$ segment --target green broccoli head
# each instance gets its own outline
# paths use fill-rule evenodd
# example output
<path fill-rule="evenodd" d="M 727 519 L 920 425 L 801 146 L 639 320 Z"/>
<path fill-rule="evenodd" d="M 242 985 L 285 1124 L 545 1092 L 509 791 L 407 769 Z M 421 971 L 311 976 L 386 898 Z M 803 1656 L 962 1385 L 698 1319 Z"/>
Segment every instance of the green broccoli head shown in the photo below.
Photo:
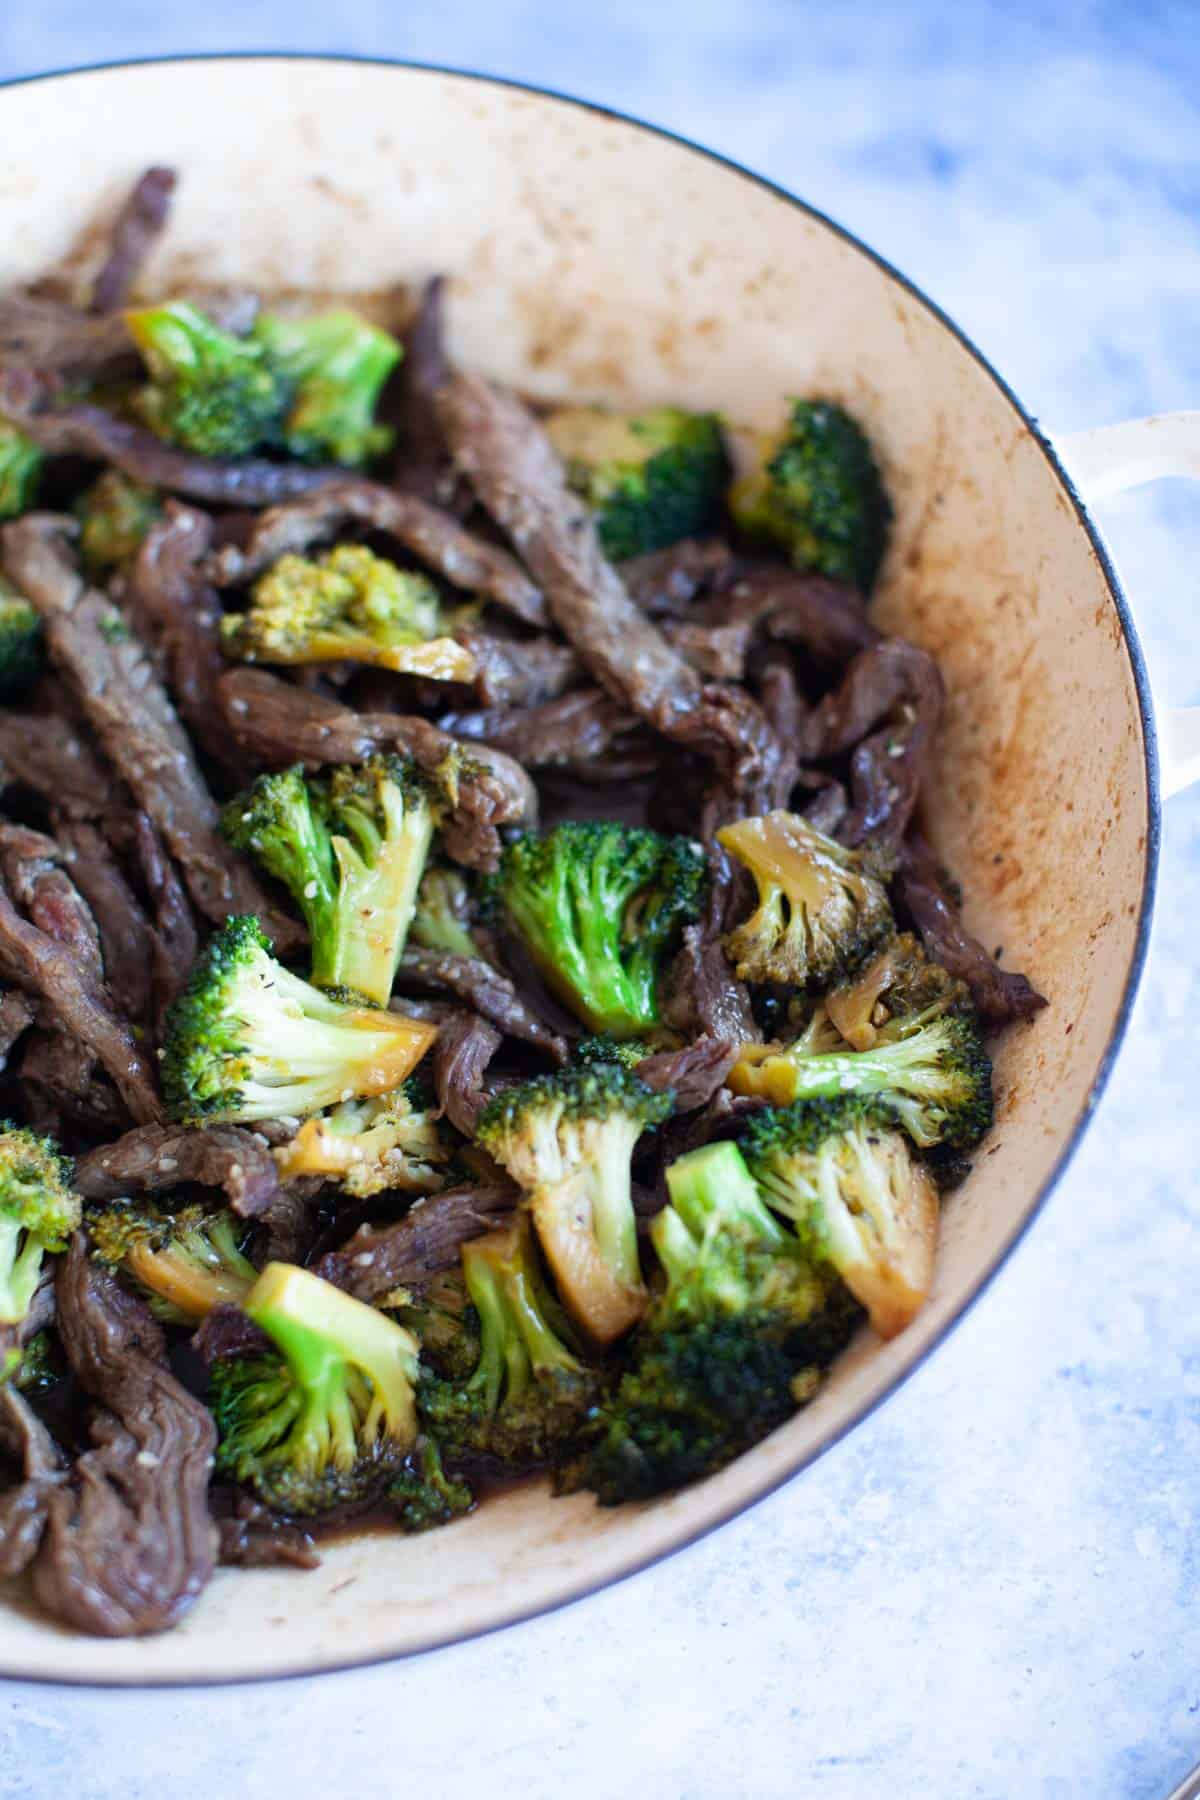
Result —
<path fill-rule="evenodd" d="M 162 502 L 155 489 L 132 480 L 116 469 L 107 469 L 81 496 L 74 509 L 80 522 L 79 544 L 85 565 L 92 575 L 102 575 L 129 562 L 136 554 L 145 538 L 162 513 Z"/>
<path fill-rule="evenodd" d="M 569 1313 L 595 1342 L 606 1345 L 631 1327 L 645 1310 L 646 1294 L 639 1261 L 630 1167 L 634 1147 L 643 1131 L 669 1117 L 675 1102 L 670 1094 L 657 1094 L 620 1065 L 572 1067 L 504 1090 L 487 1106 L 477 1126 L 476 1143 L 496 1159 L 525 1191 L 541 1245 Z"/>
<path fill-rule="evenodd" d="M 288 376 L 270 359 L 261 343 L 226 332 L 189 302 L 179 300 L 126 312 L 125 321 L 149 371 L 150 383 L 138 396 L 138 409 L 146 423 L 160 436 L 191 451 L 213 457 L 245 456 L 262 445 L 279 443 L 294 387 Z"/>
<path fill-rule="evenodd" d="M 24 433 L 6 420 L 0 418 L 0 519 L 13 518 L 28 510 L 34 503 L 44 461 L 44 453 Z"/>
<path fill-rule="evenodd" d="M 452 865 L 436 863 L 427 868 L 421 882 L 410 932 L 411 940 L 422 947 L 477 959 L 481 954 L 470 931 L 474 910 L 471 888 L 463 872 Z"/>
<path fill-rule="evenodd" d="M 761 817 L 742 819 L 717 831 L 718 841 L 752 873 L 758 890 L 758 907 L 725 940 L 725 950 L 741 980 L 792 985 L 817 994 L 852 973 L 895 927 L 886 888 L 862 854 L 844 848 L 798 815 L 778 809 Z"/>
<path fill-rule="evenodd" d="M 748 536 L 778 544 L 798 567 L 852 583 L 868 594 L 874 583 L 886 546 L 893 511 L 867 438 L 858 424 L 842 407 L 832 403 L 797 399 L 782 437 L 765 445 L 761 466 L 733 483 L 728 500 L 735 521 Z"/>
<path fill-rule="evenodd" d="M 9 1121 L 0 1121 L 0 1324 L 16 1325 L 25 1318 L 42 1273 L 44 1256 L 62 1251 L 81 1220 L 80 1200 L 72 1190 L 73 1164 L 51 1139 Z"/>
<path fill-rule="evenodd" d="M 698 916 L 705 878 L 705 861 L 700 847 L 687 839 L 607 822 L 563 823 L 545 835 L 523 834 L 506 847 L 494 887 L 496 898 L 549 985 L 593 1031 L 625 1039 L 647 1033 L 659 1023 L 658 979 L 684 925 Z"/>
<path fill-rule="evenodd" d="M 309 926 L 313 980 L 316 986 L 354 991 L 381 1005 L 387 1002 L 415 908 L 417 893 L 434 834 L 435 790 L 408 758 L 378 754 L 360 766 L 340 765 L 324 776 L 306 777 L 301 767 L 262 776 L 223 810 L 222 831 L 231 844 L 256 856 L 266 869 L 289 889 Z"/>
<path fill-rule="evenodd" d="M 436 1272 L 423 1281 L 418 1291 L 395 1290 L 380 1303 L 415 1336 L 420 1346 L 423 1370 L 450 1384 L 462 1385 L 474 1373 L 479 1363 L 481 1347 L 481 1324 L 469 1293 L 460 1260 L 455 1268 Z"/>
<path fill-rule="evenodd" d="M 719 421 L 715 414 L 694 414 L 668 407 L 633 416 L 616 415 L 593 407 L 569 407 L 552 412 L 544 422 L 548 436 L 564 462 L 569 483 L 593 509 L 602 547 L 607 557 L 618 562 L 666 546 L 706 529 L 717 509 L 729 471 Z"/>
<path fill-rule="evenodd" d="M 295 1137 L 272 1153 L 285 1182 L 312 1175 L 336 1183 L 344 1192 L 363 1199 L 385 1191 L 427 1195 L 445 1186 L 456 1147 L 428 1099 L 413 1100 L 410 1081 L 390 1094 L 343 1102 L 328 1112 L 306 1120 Z"/>
<path fill-rule="evenodd" d="M 565 1325 L 543 1279 L 528 1215 L 521 1214 L 510 1224 L 462 1246 L 461 1257 L 464 1278 L 480 1327 L 479 1363 L 465 1383 L 454 1383 L 435 1377 L 424 1379 L 419 1390 L 420 1416 L 452 1463 L 517 1470 L 547 1466 L 564 1456 L 598 1391 L 597 1377 L 564 1343 Z"/>
<path fill-rule="evenodd" d="M 418 1437 L 408 1462 L 387 1489 L 386 1498 L 402 1529 L 407 1533 L 414 1534 L 445 1525 L 473 1510 L 476 1501 L 470 1487 L 458 1476 L 451 1477 L 445 1471 L 437 1441 L 423 1431 Z"/>
<path fill-rule="evenodd" d="M 10 701 L 25 693 L 39 678 L 45 667 L 44 632 L 41 616 L 33 606 L 0 578 L 0 701 Z"/>
<path fill-rule="evenodd" d="M 577 1040 L 572 1049 L 572 1059 L 575 1064 L 587 1067 L 596 1067 L 615 1064 L 628 1069 L 633 1069 L 646 1057 L 646 1045 L 638 1039 L 619 1039 L 607 1034 L 587 1035 Z"/>
<path fill-rule="evenodd" d="M 89 1213 L 87 1223 L 94 1256 L 113 1268 L 123 1270 L 144 1293 L 157 1317 L 173 1323 L 199 1322 L 218 1304 L 240 1304 L 259 1273 L 243 1252 L 249 1228 L 227 1208 L 210 1209 L 193 1203 L 173 1210 L 141 1201 L 119 1200 Z"/>
<path fill-rule="evenodd" d="M 249 612 L 225 614 L 221 625 L 225 652 L 236 660 L 287 665 L 350 661 L 443 680 L 470 681 L 476 672 L 473 656 L 452 638 L 439 636 L 439 605 L 436 587 L 417 571 L 405 571 L 361 545 L 344 544 L 312 558 L 286 553 L 254 584 Z"/>
<path fill-rule="evenodd" d="M 389 1093 L 406 1079 L 435 1038 L 437 1028 L 397 1013 L 366 1008 L 312 986 L 278 964 L 255 917 L 234 917 L 208 942 L 167 1016 L 162 1062 L 163 1090 L 171 1116 L 185 1122 L 247 1121 L 286 1116 L 302 1117 L 351 1099 Z"/>
<path fill-rule="evenodd" d="M 860 1094 L 848 1093 L 835 1099 L 802 1101 L 784 1108 L 768 1108 L 751 1116 L 741 1141 L 747 1164 L 770 1207 L 791 1219 L 799 1239 L 815 1261 L 831 1266 L 868 1313 L 872 1324 L 883 1337 L 894 1337 L 912 1321 L 931 1291 L 938 1220 L 937 1190 L 928 1170 L 914 1158 L 889 1109 Z"/>
<path fill-rule="evenodd" d="M 216 1362 L 210 1375 L 212 1408 L 218 1429 L 217 1469 L 254 1490 L 270 1508 L 290 1516 L 312 1516 L 343 1507 L 369 1505 L 404 1469 L 417 1436 L 414 1388 L 417 1375 L 417 1345 L 411 1335 L 396 1323 L 309 1272 L 290 1264 L 268 1263 L 243 1301 L 243 1311 L 272 1339 L 279 1355 Z"/>
<path fill-rule="evenodd" d="M 388 333 L 352 311 L 342 309 L 307 318 L 287 318 L 265 312 L 256 323 L 254 335 L 275 367 L 282 370 L 293 386 L 294 396 L 284 424 L 284 442 L 291 455 L 308 459 L 331 459 L 343 465 L 357 466 L 390 447 L 395 432 L 375 422 L 375 407 L 385 382 L 402 354 L 401 345 Z"/>
<path fill-rule="evenodd" d="M 929 958 L 916 936 L 908 932 L 893 937 L 851 981 L 830 992 L 824 1002 L 830 1021 L 842 1038 L 855 1050 L 866 1050 L 910 1034 L 919 1026 L 948 1013 L 973 1014 L 973 1003 L 967 985 Z"/>

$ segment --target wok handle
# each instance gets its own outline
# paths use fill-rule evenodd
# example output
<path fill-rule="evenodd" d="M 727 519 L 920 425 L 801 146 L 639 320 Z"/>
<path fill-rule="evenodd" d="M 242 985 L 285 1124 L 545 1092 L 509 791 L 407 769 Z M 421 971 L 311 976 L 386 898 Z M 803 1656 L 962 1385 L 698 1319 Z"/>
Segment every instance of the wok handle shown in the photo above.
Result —
<path fill-rule="evenodd" d="M 1088 504 L 1162 477 L 1179 476 L 1200 480 L 1200 411 L 1184 411 L 1139 419 L 1066 436 L 1055 441 L 1065 463 Z M 1200 781 L 1200 708 L 1167 709 L 1160 717 L 1161 791 L 1168 797 Z"/>

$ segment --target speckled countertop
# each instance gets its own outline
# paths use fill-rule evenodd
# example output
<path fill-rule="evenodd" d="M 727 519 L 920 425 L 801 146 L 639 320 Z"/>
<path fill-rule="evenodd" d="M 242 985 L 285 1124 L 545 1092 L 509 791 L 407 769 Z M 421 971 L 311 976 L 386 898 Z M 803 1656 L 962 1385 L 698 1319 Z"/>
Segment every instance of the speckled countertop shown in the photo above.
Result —
<path fill-rule="evenodd" d="M 6 1686 L 0 1696 L 0 1797 L 193 1800 L 220 1792 L 251 1800 L 492 1799 L 797 1800 L 1161 1800 L 1200 1752 L 1200 1565 L 1195 1524 L 1200 1477 L 1200 1312 L 1197 1308 L 1196 1014 L 1200 1008 L 1200 792 L 1168 807 L 1157 920 L 1142 996 L 1115 1076 L 1074 1166 L 1000 1280 L 904 1390 L 818 1465 L 747 1516 L 661 1567 L 555 1616 L 402 1666 L 269 1688 L 142 1696 Z M 364 0 L 208 0 L 193 22 L 141 0 L 12 0 L 0 10 L 0 75 L 169 50 L 290 47 L 411 56 L 523 77 L 609 102 L 707 142 L 803 194 L 890 257 L 960 321 L 1037 415 L 1062 430 L 1200 401 L 1200 17 L 1194 4 L 892 4 L 611 0 L 604 5 Z M 1200 698 L 1200 493 L 1169 485 L 1106 506 L 1099 515 L 1136 612 L 1160 697 Z"/>

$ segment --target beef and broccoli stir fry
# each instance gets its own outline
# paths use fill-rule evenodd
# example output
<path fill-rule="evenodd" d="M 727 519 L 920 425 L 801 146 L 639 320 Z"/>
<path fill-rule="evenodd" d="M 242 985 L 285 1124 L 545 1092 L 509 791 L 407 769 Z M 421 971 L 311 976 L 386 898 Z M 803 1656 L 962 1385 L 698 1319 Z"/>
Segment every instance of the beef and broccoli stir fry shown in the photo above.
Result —
<path fill-rule="evenodd" d="M 931 1292 L 941 1196 L 993 1121 L 987 1034 L 1045 1004 L 963 928 L 957 893 L 921 834 L 920 802 L 943 691 L 931 657 L 872 624 L 869 596 L 885 552 L 891 508 L 862 427 L 828 398 L 781 396 L 778 433 L 734 444 L 726 420 L 666 406 L 625 418 L 589 405 L 535 406 L 446 360 L 441 280 L 380 319 L 201 290 L 133 303 L 142 261 L 166 225 L 174 176 L 153 168 L 133 188 L 90 294 L 65 297 L 50 283 L 0 296 L 0 1575 L 28 1572 L 45 1612 L 87 1633 L 146 1634 L 179 1620 L 220 1563 L 313 1565 L 323 1531 L 358 1517 L 407 1534 L 451 1524 L 499 1478 L 537 1471 L 606 1505 L 644 1499 L 715 1472 L 804 1405 L 856 1330 L 901 1333 Z"/>

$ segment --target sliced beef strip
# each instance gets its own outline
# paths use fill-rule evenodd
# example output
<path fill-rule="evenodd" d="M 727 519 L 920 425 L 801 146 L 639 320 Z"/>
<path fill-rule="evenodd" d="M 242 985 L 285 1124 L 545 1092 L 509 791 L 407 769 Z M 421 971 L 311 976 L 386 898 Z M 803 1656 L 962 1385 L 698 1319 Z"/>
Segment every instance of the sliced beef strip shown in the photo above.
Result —
<path fill-rule="evenodd" d="M 692 1111 L 705 1106 L 721 1088 L 737 1057 L 738 1044 L 703 1036 L 679 1050 L 659 1053 L 642 1060 L 635 1068 L 636 1075 L 657 1092 L 673 1092 L 677 1114 Z"/>
<path fill-rule="evenodd" d="M 449 372 L 442 335 L 446 279 L 436 274 L 424 287 L 419 305 L 403 335 L 404 354 L 382 397 L 378 415 L 396 428 L 397 446 L 390 473 L 391 484 L 402 491 L 434 503 L 457 515 L 470 507 L 469 491 L 455 472 L 436 417 L 433 398 Z"/>
<path fill-rule="evenodd" d="M 265 1508 L 243 1495 L 234 1502 L 233 1516 L 218 1518 L 219 1546 L 218 1560 L 222 1566 L 253 1568 L 286 1566 L 306 1570 L 317 1568 L 321 1560 L 308 1533 L 299 1526 L 280 1519 Z"/>
<path fill-rule="evenodd" d="M 722 539 L 685 539 L 664 548 L 618 564 L 618 572 L 631 599 L 647 614 L 658 617 L 686 618 L 698 597 L 722 589 L 732 581 L 738 568 L 738 560 L 730 545 Z"/>
<path fill-rule="evenodd" d="M 562 464 L 535 418 L 514 395 L 496 388 L 477 375 L 459 371 L 450 377 L 438 394 L 439 419 L 458 464 L 471 481 L 484 506 L 509 537 L 543 589 L 550 615 L 604 690 L 661 733 L 718 760 L 739 787 L 755 777 L 772 734 L 757 707 L 745 691 L 705 683 L 629 597 L 615 569 L 604 559 L 591 512 L 567 486 Z"/>
<path fill-rule="evenodd" d="M 52 1616 L 79 1630 L 102 1636 L 142 1635 L 167 1629 L 188 1611 L 214 1572 L 216 1542 L 206 1505 L 217 1434 L 208 1410 L 181 1386 L 166 1366 L 163 1334 L 144 1305 L 121 1288 L 113 1275 L 89 1258 L 84 1237 L 77 1233 L 57 1275 L 59 1334 L 76 1380 L 99 1405 L 89 1424 L 93 1447 L 78 1457 L 70 1485 L 55 1488 L 48 1497 L 48 1526 L 32 1571 L 35 1596 Z"/>
<path fill-rule="evenodd" d="M 432 1052 L 431 1063 L 438 1106 L 454 1127 L 468 1137 L 473 1137 L 479 1116 L 488 1099 L 483 1083 L 487 1069 L 503 1043 L 502 1033 L 475 1011 L 462 1011 L 455 1014 L 442 1026 Z"/>
<path fill-rule="evenodd" d="M 220 645 L 221 606 L 216 591 L 207 581 L 202 570 L 212 544 L 213 520 L 201 510 L 168 500 L 164 518 L 151 529 L 136 556 L 124 596 L 135 628 L 160 659 L 174 702 L 196 745 L 239 781 L 245 775 L 245 762 L 230 739 L 216 702 L 216 685 L 228 666 Z"/>
<path fill-rule="evenodd" d="M 589 685 L 537 706 L 513 706 L 482 712 L 442 715 L 441 728 L 464 740 L 489 744 L 528 768 L 555 768 L 578 772 L 599 768 L 608 779 L 612 764 L 619 764 L 626 774 L 631 765 L 653 769 L 658 760 L 653 741 L 632 713 L 601 689 Z"/>
<path fill-rule="evenodd" d="M 122 1012 L 134 1023 L 143 1024 L 150 1019 L 155 938 L 151 926 L 101 831 L 93 823 L 65 818 L 56 820 L 56 834 L 72 879 L 87 904 L 99 934 L 105 982 Z"/>
<path fill-rule="evenodd" d="M 13 1049 L 33 1023 L 36 1015 L 36 1009 L 28 997 L 15 987 L 0 992 L 0 1072 L 6 1067 Z"/>
<path fill-rule="evenodd" d="M 36 1556 L 46 1526 L 48 1494 L 65 1480 L 65 1462 L 44 1425 L 11 1381 L 0 1385 L 0 1459 L 15 1466 L 18 1477 L 14 1484 L 0 1488 L 0 1578 L 13 1578 L 24 1571 Z"/>
<path fill-rule="evenodd" d="M 397 985 L 401 988 L 412 986 L 452 994 L 506 1034 L 539 1048 L 559 1063 L 566 1061 L 567 1047 L 563 1039 L 550 1030 L 521 996 L 513 982 L 483 958 L 474 958 L 413 946 L 404 951 L 397 968 Z"/>
<path fill-rule="evenodd" d="M 135 822 L 135 841 L 144 881 L 154 911 L 153 960 L 152 973 L 155 1017 L 159 1021 L 183 987 L 199 949 L 199 937 L 193 911 L 185 890 L 152 823 L 146 814 L 138 813 Z"/>
<path fill-rule="evenodd" d="M 239 1216 L 249 1219 L 263 1216 L 279 1194 L 279 1179 L 273 1157 L 257 1136 L 238 1127 L 221 1125 L 198 1128 L 167 1125 L 142 1127 L 126 1133 L 114 1143 L 95 1148 L 76 1163 L 75 1188 L 86 1200 L 105 1201 L 134 1194 L 170 1191 L 186 1183 L 222 1190 L 229 1205 Z"/>
<path fill-rule="evenodd" d="M 168 167 L 152 166 L 141 175 L 121 207 L 113 223 L 109 252 L 96 278 L 91 303 L 92 313 L 101 315 L 114 313 L 124 306 L 129 292 L 152 249 L 166 228 L 176 181 L 176 173 Z"/>
<path fill-rule="evenodd" d="M 903 845 L 897 883 L 899 898 L 911 916 L 931 957 L 968 984 L 982 1018 L 997 1025 L 1032 1016 L 1049 1003 L 1024 974 L 1000 969 L 981 943 L 966 931 L 938 863 L 926 840 L 914 831 Z"/>
<path fill-rule="evenodd" d="M 10 578 L 43 616 L 48 653 L 75 695 L 107 755 L 177 857 L 199 910 L 218 924 L 234 913 L 255 913 L 280 950 L 294 949 L 304 941 L 300 927 L 272 904 L 248 863 L 227 845 L 217 832 L 217 808 L 198 771 L 189 741 L 137 638 L 113 631 L 113 606 L 106 596 L 85 586 L 66 545 L 74 523 L 51 514 L 29 514 L 3 529 L 3 563 Z"/>
<path fill-rule="evenodd" d="M 528 707 L 556 699 L 584 678 L 582 667 L 571 647 L 541 635 L 523 640 L 498 636 L 495 632 L 468 626 L 455 629 L 455 640 L 471 653 L 476 665 L 473 691 L 484 708 Z"/>
<path fill-rule="evenodd" d="M 0 786 L 19 785 L 35 793 L 53 807 L 60 817 L 107 822 L 110 839 L 115 835 L 112 828 L 126 809 L 120 787 L 84 734 L 58 711 L 51 714 L 24 714 L 0 708 Z"/>
<path fill-rule="evenodd" d="M 776 741 L 770 765 L 744 800 L 721 783 L 711 788 L 705 797 L 696 832 L 707 851 L 709 882 L 699 920 L 685 928 L 681 947 L 667 976 L 664 1021 L 690 1038 L 701 1033 L 718 1040 L 741 1043 L 760 1039 L 746 988 L 737 979 L 723 948 L 724 938 L 746 911 L 749 878 L 715 837 L 721 826 L 741 816 L 766 810 L 783 753 Z"/>
<path fill-rule="evenodd" d="M 136 367 L 136 352 L 122 318 L 98 318 L 64 302 L 16 288 L 0 293 L 0 367 L 7 371 L 45 372 L 70 378 L 111 376 Z M 33 391 L 32 383 L 12 383 L 19 391 Z"/>
<path fill-rule="evenodd" d="M 45 1122 L 65 1119 L 94 1133 L 109 1134 L 125 1129 L 130 1117 L 116 1090 L 97 1072 L 95 1055 L 82 1040 L 50 1026 L 36 1026 L 25 1041 L 18 1072 L 25 1102 Z"/>
<path fill-rule="evenodd" d="M 491 600 L 531 625 L 545 625 L 547 614 L 538 590 L 508 552 L 471 534 L 453 517 L 415 495 L 402 493 L 361 477 L 343 476 L 308 496 L 265 512 L 256 522 L 245 545 L 226 543 L 210 557 L 210 576 L 219 587 L 246 584 L 288 552 L 301 553 L 336 536 L 348 524 L 374 529 L 398 540 L 404 547 L 455 587 Z"/>
<path fill-rule="evenodd" d="M 62 867 L 63 853 L 55 840 L 29 828 L 0 821 L 0 867 L 10 892 L 33 925 L 71 952 L 84 979 L 98 987 L 104 982 L 104 967 L 99 934 L 91 911 L 68 874 Z"/>
<path fill-rule="evenodd" d="M 162 1117 L 153 1071 L 126 1022 L 113 1011 L 107 994 L 92 981 L 67 949 L 19 915 L 6 887 L 0 884 L 0 973 L 48 1003 L 65 1031 L 82 1040 L 108 1073 L 135 1123 L 152 1123 Z"/>
<path fill-rule="evenodd" d="M 211 1310 L 190 1338 L 190 1346 L 208 1368 L 216 1362 L 232 1358 L 248 1358 L 275 1353 L 273 1342 L 240 1308 L 232 1304 L 220 1303 Z"/>
<path fill-rule="evenodd" d="M 381 1228 L 361 1227 L 338 1251 L 327 1254 L 317 1262 L 313 1272 L 366 1303 L 374 1302 L 397 1287 L 418 1287 L 433 1274 L 456 1265 L 461 1244 L 492 1229 L 497 1219 L 511 1212 L 517 1203 L 517 1189 L 507 1183 L 450 1190 L 417 1202 L 399 1223 Z"/>
<path fill-rule="evenodd" d="M 360 713 L 258 669 L 235 668 L 222 677 L 217 694 L 229 728 L 249 757 L 274 769 L 300 761 L 312 769 L 333 763 L 360 763 L 379 750 L 393 749 L 412 755 L 422 767 L 435 772 L 458 741 L 417 716 Z M 536 822 L 536 792 L 526 772 L 508 756 L 480 745 L 463 745 L 468 757 L 458 776 L 457 804 L 442 825 L 442 844 L 448 855 L 469 867 L 494 869 L 500 853 L 498 827 Z"/>

